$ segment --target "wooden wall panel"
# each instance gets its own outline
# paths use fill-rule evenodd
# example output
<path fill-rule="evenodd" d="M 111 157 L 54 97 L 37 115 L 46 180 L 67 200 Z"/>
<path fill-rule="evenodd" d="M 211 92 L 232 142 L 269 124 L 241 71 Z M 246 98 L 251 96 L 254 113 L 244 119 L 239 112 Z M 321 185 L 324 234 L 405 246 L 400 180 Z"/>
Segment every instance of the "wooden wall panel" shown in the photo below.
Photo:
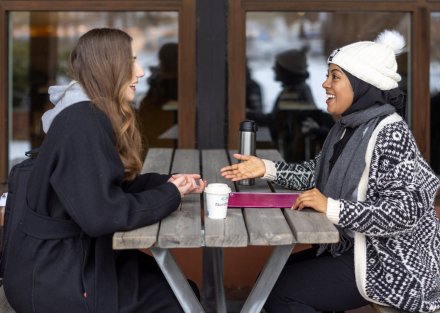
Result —
<path fill-rule="evenodd" d="M 430 157 L 430 124 L 431 120 L 430 115 L 429 67 L 430 57 L 430 22 L 429 13 L 426 8 L 417 8 L 413 15 L 413 52 L 411 60 L 412 76 L 412 98 L 412 103 L 411 114 L 412 112 L 411 128 L 420 150 L 423 156 L 429 161 Z"/>
<path fill-rule="evenodd" d="M 6 15 L 4 5 L 0 2 L 0 76 L 0 145 L 0 183 L 2 184 L 6 183 L 6 179 L 8 174 L 8 120 L 7 95 L 7 87 L 6 85 L 8 73 L 7 68 L 7 53 L 8 49 L 7 40 Z"/>
<path fill-rule="evenodd" d="M 228 114 L 229 118 L 228 137 L 228 145 L 229 149 L 238 149 L 239 141 L 239 125 L 241 121 L 245 119 L 245 81 L 246 79 L 245 74 L 246 58 L 245 53 L 246 45 L 245 12 L 241 6 L 240 1 L 230 0 L 229 5 L 228 58 L 228 78 L 229 82 L 228 95 Z"/>
<path fill-rule="evenodd" d="M 179 128 L 178 142 L 179 148 L 195 148 L 196 142 L 196 4 L 194 0 L 183 0 L 181 6 L 179 20 L 179 72 L 179 88 L 178 92 L 179 106 L 178 114 Z"/>
<path fill-rule="evenodd" d="M 225 142 L 226 120 L 226 92 L 227 88 L 226 81 L 226 64 L 227 34 L 226 30 L 227 10 L 226 0 L 197 0 L 197 97 L 198 123 L 198 148 L 206 149 L 213 148 L 224 148 L 226 144 Z"/>

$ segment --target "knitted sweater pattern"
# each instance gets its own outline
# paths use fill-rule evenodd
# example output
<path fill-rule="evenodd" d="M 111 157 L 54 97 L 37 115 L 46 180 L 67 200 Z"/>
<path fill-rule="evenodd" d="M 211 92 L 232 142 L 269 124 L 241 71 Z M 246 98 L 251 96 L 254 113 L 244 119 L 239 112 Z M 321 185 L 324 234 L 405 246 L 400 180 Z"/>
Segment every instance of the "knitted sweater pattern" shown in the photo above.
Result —
<path fill-rule="evenodd" d="M 369 301 L 390 305 L 412 312 L 432 312 L 440 307 L 440 224 L 433 206 L 434 198 L 440 182 L 421 155 L 413 137 L 405 122 L 401 121 L 385 125 L 378 133 L 370 159 L 365 161 L 370 164 L 366 190 L 366 200 L 356 202 L 344 200 L 339 201 L 340 206 L 339 225 L 355 232 L 355 264 L 356 278 L 359 291 Z M 288 164 L 284 162 L 276 162 L 277 177 L 274 182 L 290 189 L 303 190 L 315 187 L 314 172 L 319 155 L 316 159 L 298 164 Z"/>

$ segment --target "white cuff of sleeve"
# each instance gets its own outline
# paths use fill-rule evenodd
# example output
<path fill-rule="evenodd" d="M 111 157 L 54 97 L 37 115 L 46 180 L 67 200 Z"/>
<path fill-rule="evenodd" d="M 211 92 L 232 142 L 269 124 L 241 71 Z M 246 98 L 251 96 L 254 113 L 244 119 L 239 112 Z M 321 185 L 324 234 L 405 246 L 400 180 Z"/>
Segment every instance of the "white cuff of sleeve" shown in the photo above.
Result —
<path fill-rule="evenodd" d="M 329 197 L 328 196 L 327 205 L 327 210 L 326 215 L 327 217 L 332 223 L 337 224 L 339 223 L 340 209 L 340 202 L 339 200 L 335 200 Z"/>
<path fill-rule="evenodd" d="M 265 173 L 262 179 L 269 180 L 274 180 L 276 179 L 276 175 L 277 169 L 276 171 L 275 163 L 272 161 L 264 159 L 262 159 L 263 162 L 265 166 Z"/>

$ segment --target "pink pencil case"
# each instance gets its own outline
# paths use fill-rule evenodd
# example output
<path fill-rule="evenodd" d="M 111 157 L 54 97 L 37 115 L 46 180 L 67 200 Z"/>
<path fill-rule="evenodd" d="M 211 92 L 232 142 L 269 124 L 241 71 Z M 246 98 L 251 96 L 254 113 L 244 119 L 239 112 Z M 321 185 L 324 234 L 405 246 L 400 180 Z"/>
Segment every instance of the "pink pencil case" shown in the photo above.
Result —
<path fill-rule="evenodd" d="M 229 194 L 228 207 L 253 208 L 290 208 L 294 203 L 296 199 L 299 195 L 299 193 L 262 193 L 240 192 L 233 192 Z"/>

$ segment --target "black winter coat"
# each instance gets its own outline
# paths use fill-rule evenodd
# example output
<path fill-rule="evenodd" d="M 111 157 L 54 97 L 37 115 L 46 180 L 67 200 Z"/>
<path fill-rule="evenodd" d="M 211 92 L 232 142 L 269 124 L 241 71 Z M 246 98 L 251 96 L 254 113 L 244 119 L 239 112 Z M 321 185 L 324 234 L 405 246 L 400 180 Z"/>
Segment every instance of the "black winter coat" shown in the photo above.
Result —
<path fill-rule="evenodd" d="M 141 281 L 142 260 L 146 257 L 135 251 L 112 251 L 112 236 L 114 232 L 129 230 L 154 223 L 173 212 L 181 201 L 179 190 L 171 183 L 167 182 L 170 176 L 151 173 L 141 175 L 131 182 L 123 182 L 124 169 L 115 145 L 115 137 L 109 120 L 104 113 L 88 102 L 81 102 L 64 109 L 54 120 L 42 146 L 30 179 L 28 202 L 30 209 L 40 214 L 58 218 L 62 221 L 70 220 L 79 226 L 80 235 L 65 239 L 46 240 L 29 235 L 19 228 L 12 236 L 5 272 L 4 282 L 7 299 L 18 313 L 69 313 L 96 312 L 100 313 L 137 312 L 142 293 L 148 292 L 149 281 Z"/>

